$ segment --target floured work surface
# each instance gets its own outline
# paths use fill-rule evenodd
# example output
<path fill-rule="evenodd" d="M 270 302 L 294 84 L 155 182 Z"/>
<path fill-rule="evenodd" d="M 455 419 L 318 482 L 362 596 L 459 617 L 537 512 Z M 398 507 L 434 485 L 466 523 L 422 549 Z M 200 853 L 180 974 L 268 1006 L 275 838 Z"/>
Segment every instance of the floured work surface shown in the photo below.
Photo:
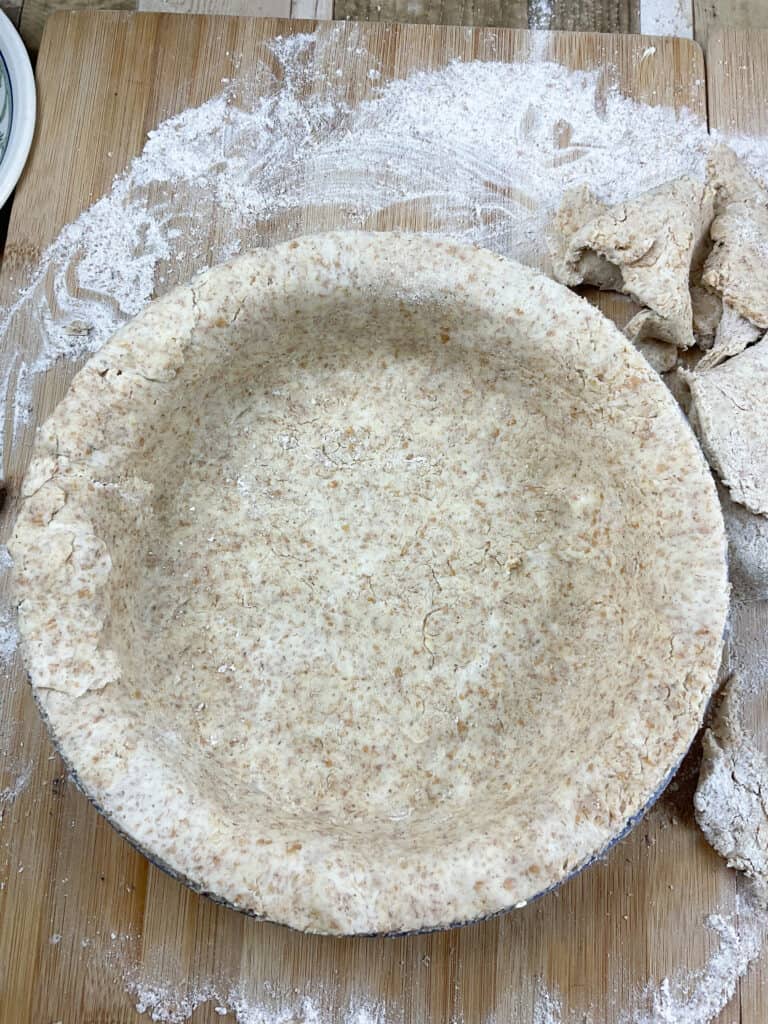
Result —
<path fill-rule="evenodd" d="M 9 695 L 3 699 L 0 852 L 2 1020 L 135 1020 L 137 1003 L 161 1020 L 216 1021 L 226 1011 L 245 1020 L 286 1018 L 336 1020 L 365 1011 L 383 1021 L 561 1019 L 576 1011 L 590 1009 L 594 1022 L 611 1021 L 649 1004 L 640 991 L 648 982 L 704 965 L 721 940 L 702 920 L 713 911 L 733 912 L 736 879 L 708 848 L 692 823 L 689 779 L 685 779 L 606 860 L 525 910 L 456 932 L 391 940 L 334 940 L 306 937 L 246 919 L 194 895 L 152 867 L 119 838 L 65 778 L 14 659 Z M 111 187 L 112 179 L 143 147 L 145 132 L 173 113 L 204 102 L 253 70 L 248 101 L 275 88 L 286 68 L 266 39 L 312 29 L 309 24 L 106 14 L 59 16 L 51 23 L 38 67 L 41 108 L 39 140 L 14 207 L 2 278 L 2 301 L 10 304 L 59 230 Z M 573 68 L 605 67 L 605 83 L 641 100 L 704 112 L 703 65 L 698 49 L 683 41 L 562 35 L 552 43 L 516 32 L 375 25 L 324 25 L 311 45 L 315 56 L 355 105 L 392 77 L 403 78 L 415 69 L 441 67 L 454 58 L 505 61 L 553 58 Z M 403 202 L 363 217 L 338 205 L 289 207 L 266 220 L 241 205 L 242 220 L 259 226 L 239 240 L 245 246 L 335 226 L 420 230 L 440 228 L 440 209 L 403 195 Z M 74 367 L 61 364 L 42 376 L 30 392 L 31 418 L 17 408 L 15 437 L 5 454 L 9 523 L 35 420 L 47 414 L 65 388 Z M 185 232 L 201 197 L 172 186 L 147 190 L 143 202 L 165 205 Z M 46 310 L 27 302 L 5 338 L 4 360 L 33 342 Z M 159 290 L 200 266 L 200 248 L 189 245 L 160 260 L 156 283 Z M 232 251 L 220 218 L 205 213 L 208 236 L 202 258 L 221 259 Z M 100 328 L 67 307 L 61 343 Z M 536 112 L 509 126 L 523 147 L 536 130 Z M 571 159 L 569 105 L 564 103 L 560 127 L 564 163 Z M 144 286 L 140 275 L 121 305 L 127 313 Z M 458 234 L 485 212 L 466 209 L 467 222 L 445 225 Z M 272 153 L 272 181 L 278 192 L 284 168 Z M 371 163 L 371 173 L 385 172 L 389 152 Z M 72 287 L 74 269 L 67 269 L 62 288 Z M 243 198 L 220 195 L 223 208 Z"/>

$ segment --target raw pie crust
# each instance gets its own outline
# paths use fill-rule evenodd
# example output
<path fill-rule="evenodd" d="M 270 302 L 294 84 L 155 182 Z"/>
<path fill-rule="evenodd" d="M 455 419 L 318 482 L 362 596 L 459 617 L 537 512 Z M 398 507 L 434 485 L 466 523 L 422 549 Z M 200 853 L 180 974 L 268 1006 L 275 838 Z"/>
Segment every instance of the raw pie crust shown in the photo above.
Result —
<path fill-rule="evenodd" d="M 88 363 L 38 437 L 12 542 L 23 646 L 34 692 L 54 737 L 86 792 L 130 840 L 189 884 L 251 913 L 315 932 L 370 933 L 432 928 L 475 919 L 528 900 L 589 861 L 651 801 L 690 744 L 714 684 L 727 605 L 724 532 L 715 490 L 693 436 L 660 379 L 600 312 L 541 274 L 483 251 L 417 236 L 356 233 L 304 238 L 215 268 L 150 305 Z"/>

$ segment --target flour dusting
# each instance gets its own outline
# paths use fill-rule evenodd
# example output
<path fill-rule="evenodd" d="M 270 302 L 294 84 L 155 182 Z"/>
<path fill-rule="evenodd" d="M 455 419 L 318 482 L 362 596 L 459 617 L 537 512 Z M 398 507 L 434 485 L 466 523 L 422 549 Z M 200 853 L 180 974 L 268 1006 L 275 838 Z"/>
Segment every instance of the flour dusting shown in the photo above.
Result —
<path fill-rule="evenodd" d="M 332 1018 L 334 1024 L 395 1024 L 403 1018 L 379 1003 L 353 1001 L 343 1011 L 334 1010 L 331 1018 L 324 1008 L 322 995 L 293 997 L 286 1000 L 261 1000 L 245 994 L 241 987 L 209 983 L 192 989 L 174 986 L 165 981 L 149 980 L 133 971 L 126 980 L 126 989 L 134 1000 L 137 1013 L 146 1014 L 149 1020 L 169 1024 L 185 1024 L 199 1007 L 210 1006 L 218 1017 L 240 1024 L 329 1024 Z"/>
<path fill-rule="evenodd" d="M 713 913 L 707 920 L 707 925 L 718 937 L 718 946 L 702 970 L 694 972 L 681 971 L 672 977 L 663 980 L 658 989 L 651 988 L 645 993 L 651 1007 L 631 1020 L 625 1018 L 622 1024 L 709 1024 L 728 1003 L 734 995 L 737 983 L 760 952 L 766 929 L 765 911 L 754 892 L 750 889 L 745 896 L 737 897 L 736 913 L 728 916 Z"/>
<path fill-rule="evenodd" d="M 28 420 L 35 379 L 58 360 L 74 368 L 150 300 L 200 269 L 240 251 L 306 232 L 338 227 L 375 227 L 378 212 L 394 208 L 406 229 L 419 206 L 418 228 L 482 245 L 526 262 L 542 262 L 544 226 L 566 189 L 588 182 L 599 198 L 612 203 L 687 172 L 701 178 L 708 141 L 705 127 L 693 115 L 635 103 L 612 86 L 609 72 L 576 72 L 551 62 L 453 62 L 444 68 L 385 83 L 364 74 L 368 94 L 353 107 L 332 67 L 330 36 L 299 35 L 271 41 L 261 62 L 244 77 L 232 78 L 221 94 L 162 123 L 150 133 L 144 149 L 108 193 L 61 232 L 0 324 L 14 353 L 22 331 L 30 360 L 15 355 L 0 389 L 12 402 L 13 441 Z M 362 48 L 354 47 L 355 58 L 378 75 Z"/>
<path fill-rule="evenodd" d="M 640 9 L 641 26 L 640 31 L 644 34 L 693 38 L 692 6 L 689 0 L 643 0 Z"/>
<path fill-rule="evenodd" d="M 746 136 L 714 130 L 711 135 L 713 143 L 726 143 L 743 160 L 752 171 L 764 184 L 768 184 L 768 145 L 765 137 Z"/>
<path fill-rule="evenodd" d="M 533 1010 L 533 1024 L 563 1024 L 563 1013 L 561 1000 L 557 994 L 549 990 L 539 981 L 536 987 Z"/>
<path fill-rule="evenodd" d="M 6 670 L 15 656 L 18 649 L 19 639 L 15 611 L 7 605 L 0 605 L 0 670 Z"/>
<path fill-rule="evenodd" d="M 757 890 L 748 889 L 745 895 L 737 897 L 736 910 L 733 915 L 711 914 L 705 924 L 716 937 L 718 945 L 701 970 L 681 970 L 657 983 L 650 982 L 640 997 L 641 1009 L 630 1014 L 617 1012 L 616 1024 L 709 1024 L 726 1006 L 734 996 L 739 979 L 745 975 L 750 964 L 759 956 L 768 926 L 765 910 Z M 558 996 L 541 986 L 537 989 L 532 1024 L 589 1024 L 590 1015 L 564 1013 Z"/>
<path fill-rule="evenodd" d="M 546 30 L 551 28 L 553 17 L 552 0 L 529 0 L 528 10 L 529 28 L 535 30 Z"/>
<path fill-rule="evenodd" d="M 13 804 L 26 788 L 29 783 L 32 772 L 32 764 L 29 762 L 20 769 L 10 784 L 0 790 L 0 819 L 2 821 L 3 805 Z"/>
<path fill-rule="evenodd" d="M 2 601 L 0 605 L 0 673 L 8 671 L 12 662 L 18 651 L 19 639 L 15 609 L 8 602 Z M 8 548 L 4 545 L 0 545 L 0 575 L 8 573 L 13 564 Z"/>

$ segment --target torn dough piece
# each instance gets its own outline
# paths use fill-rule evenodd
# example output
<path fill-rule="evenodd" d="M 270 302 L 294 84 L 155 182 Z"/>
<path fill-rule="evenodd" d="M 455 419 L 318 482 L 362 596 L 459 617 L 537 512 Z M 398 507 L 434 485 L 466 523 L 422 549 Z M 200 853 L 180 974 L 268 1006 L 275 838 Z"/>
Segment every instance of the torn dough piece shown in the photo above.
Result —
<path fill-rule="evenodd" d="M 608 208 L 583 188 L 567 194 L 552 226 L 551 252 L 554 272 L 558 280 L 571 286 L 586 283 L 626 293 L 644 307 L 626 326 L 625 333 L 634 341 L 652 339 L 686 349 L 695 343 L 689 279 L 692 263 L 706 237 L 713 212 L 713 194 L 711 189 L 689 178 L 682 178 L 663 185 L 632 200 Z"/>
<path fill-rule="evenodd" d="M 733 587 L 733 597 L 751 600 L 768 600 L 768 516 L 751 514 L 743 505 L 733 502 L 724 488 L 717 487 L 728 539 L 729 559 L 729 572 Z"/>
<path fill-rule="evenodd" d="M 591 284 L 603 290 L 621 291 L 622 279 L 619 269 L 590 248 L 580 251 L 575 259 L 572 249 L 572 241 L 588 223 L 608 213 L 609 207 L 597 199 L 586 184 L 567 191 L 553 219 L 549 241 L 554 275 L 560 282 L 570 287 L 575 287 L 583 283 Z"/>
<path fill-rule="evenodd" d="M 635 345 L 653 369 L 660 374 L 673 370 L 677 362 L 677 349 L 672 345 L 652 339 L 646 340 L 636 340 Z"/>
<path fill-rule="evenodd" d="M 693 329 L 697 345 L 701 350 L 706 350 L 712 347 L 714 343 L 723 312 L 722 300 L 718 296 L 708 291 L 700 284 L 692 283 L 690 287 L 693 321 Z"/>
<path fill-rule="evenodd" d="M 764 886 L 768 878 L 768 760 L 753 744 L 742 727 L 738 694 L 738 678 L 734 676 L 726 684 L 725 694 L 709 728 L 703 735 L 703 756 L 694 803 L 696 819 L 708 842 L 726 861 L 728 866 L 744 872 L 747 876 Z"/>
<path fill-rule="evenodd" d="M 675 346 L 651 339 L 634 341 L 634 346 L 644 357 L 649 364 L 657 373 L 662 374 L 669 371 L 677 365 L 679 352 Z M 639 309 L 638 304 L 629 297 L 620 293 L 616 292 L 612 295 L 613 303 L 610 316 L 622 331 L 625 326 L 637 313 Z M 616 268 L 603 261 L 604 265 L 615 272 Z"/>
<path fill-rule="evenodd" d="M 716 330 L 712 347 L 703 355 L 696 367 L 699 371 L 712 368 L 725 360 L 741 352 L 758 339 L 763 332 L 760 328 L 748 320 L 726 303 L 722 304 L 722 315 Z"/>
<path fill-rule="evenodd" d="M 715 368 L 685 375 L 691 391 L 691 422 L 712 467 L 729 490 L 733 499 L 757 514 L 768 514 L 768 352 L 768 337 Z"/>
<path fill-rule="evenodd" d="M 757 327 L 768 329 L 768 191 L 752 175 L 729 147 L 721 145 L 713 149 L 707 164 L 708 181 L 715 198 L 715 215 L 710 230 L 713 247 L 705 263 L 701 281 L 706 287 L 722 297 L 724 304 Z"/>
<path fill-rule="evenodd" d="M 707 160 L 707 181 L 715 193 L 715 214 L 718 215 L 731 202 L 745 202 L 759 205 L 768 201 L 768 193 L 763 185 L 749 170 L 733 149 L 724 143 L 712 147 Z"/>

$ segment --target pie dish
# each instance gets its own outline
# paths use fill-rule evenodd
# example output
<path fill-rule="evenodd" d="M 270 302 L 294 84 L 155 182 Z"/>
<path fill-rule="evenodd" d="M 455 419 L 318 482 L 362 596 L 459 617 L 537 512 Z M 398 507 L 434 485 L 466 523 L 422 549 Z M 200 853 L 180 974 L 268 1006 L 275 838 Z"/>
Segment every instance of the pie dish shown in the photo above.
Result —
<path fill-rule="evenodd" d="M 724 529 L 714 486 L 691 431 L 658 376 L 601 313 L 542 274 L 484 251 L 419 236 L 361 232 L 301 238 L 215 268 L 153 303 L 89 361 L 38 435 L 12 542 L 23 651 L 39 708 L 83 789 L 123 835 L 190 886 L 248 912 L 305 930 L 338 934 L 388 933 L 449 926 L 523 904 L 599 854 L 653 798 L 691 743 L 715 682 L 727 606 Z"/>

